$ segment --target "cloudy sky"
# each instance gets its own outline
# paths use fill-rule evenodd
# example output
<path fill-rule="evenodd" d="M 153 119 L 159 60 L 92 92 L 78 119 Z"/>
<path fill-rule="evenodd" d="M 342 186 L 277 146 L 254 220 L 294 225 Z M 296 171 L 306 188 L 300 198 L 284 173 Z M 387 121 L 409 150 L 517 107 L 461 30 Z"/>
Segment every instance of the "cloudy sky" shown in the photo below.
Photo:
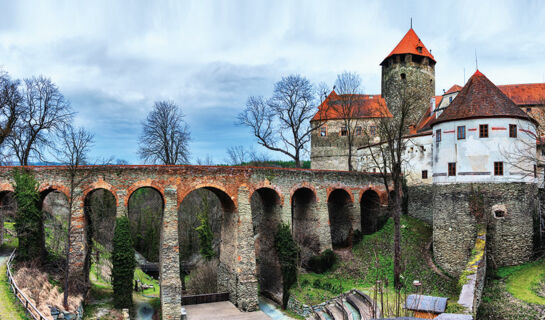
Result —
<path fill-rule="evenodd" d="M 257 145 L 249 131 L 234 124 L 236 115 L 242 110 L 248 95 L 270 95 L 274 84 L 284 75 L 296 73 L 306 76 L 314 83 L 324 82 L 332 85 L 338 73 L 348 70 L 361 74 L 365 93 L 380 93 L 380 62 L 395 46 L 407 31 L 412 16 L 414 29 L 436 59 L 436 90 L 438 94 L 455 83 L 461 83 L 475 71 L 475 49 L 478 56 L 479 69 L 496 84 L 545 82 L 545 4 L 541 1 L 297 1 L 202 1 L 69 1 L 24 1 L 0 0 L 0 66 L 14 77 L 21 78 L 42 74 L 51 78 L 61 89 L 77 112 L 76 124 L 84 126 L 96 134 L 95 156 L 121 158 L 133 163 L 141 163 L 136 154 L 141 125 L 155 100 L 170 99 L 181 105 L 192 132 L 191 150 L 193 161 L 210 156 L 216 164 L 224 162 L 227 147 L 234 145 Z"/>

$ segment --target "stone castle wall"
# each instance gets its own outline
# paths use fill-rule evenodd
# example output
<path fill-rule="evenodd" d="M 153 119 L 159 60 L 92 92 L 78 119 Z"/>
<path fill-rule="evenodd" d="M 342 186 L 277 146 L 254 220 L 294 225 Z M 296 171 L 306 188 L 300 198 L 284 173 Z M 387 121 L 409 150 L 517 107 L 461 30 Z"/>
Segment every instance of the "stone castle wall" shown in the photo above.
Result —
<path fill-rule="evenodd" d="M 408 186 L 408 215 L 426 222 L 432 225 L 433 223 L 433 185 L 415 185 L 413 186 Z"/>
<path fill-rule="evenodd" d="M 435 260 L 446 272 L 458 277 L 463 270 L 472 250 L 479 223 L 469 208 L 475 207 L 476 199 L 481 199 L 483 216 L 483 220 L 487 223 L 487 250 L 488 262 L 492 267 L 496 267 L 519 264 L 526 262 L 531 258 L 533 251 L 534 219 L 537 212 L 537 188 L 536 184 L 514 183 L 501 183 L 489 184 L 461 184 L 435 185 L 433 192 L 433 247 Z M 503 217 L 496 217 L 495 212 L 503 211 Z"/>

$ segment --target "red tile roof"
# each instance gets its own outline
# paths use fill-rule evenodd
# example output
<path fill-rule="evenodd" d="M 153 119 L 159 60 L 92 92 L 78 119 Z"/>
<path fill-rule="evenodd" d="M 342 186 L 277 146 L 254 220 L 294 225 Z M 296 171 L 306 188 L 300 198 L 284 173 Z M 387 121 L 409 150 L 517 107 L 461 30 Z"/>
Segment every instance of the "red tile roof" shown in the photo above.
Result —
<path fill-rule="evenodd" d="M 513 117 L 536 122 L 523 111 L 484 75 L 478 70 L 477 70 L 452 102 L 436 120 L 432 122 L 431 126 L 443 122 L 465 119 L 495 117 Z"/>
<path fill-rule="evenodd" d="M 367 95 L 359 94 L 357 95 L 352 95 L 355 109 L 351 113 L 351 118 L 355 119 L 372 118 L 392 117 L 392 115 L 386 106 L 385 100 L 379 95 Z M 341 107 L 342 99 L 347 99 L 351 97 L 351 95 L 339 95 L 333 90 L 318 108 L 318 111 L 311 121 L 322 120 L 329 120 L 342 119 L 346 117 L 346 112 L 343 112 Z"/>
<path fill-rule="evenodd" d="M 499 85 L 498 88 L 508 96 L 512 100 L 518 105 L 530 105 L 545 104 L 545 83 L 535 83 L 531 84 L 521 84 Z"/>
<path fill-rule="evenodd" d="M 397 54 L 408 54 L 408 53 L 412 54 L 426 57 L 430 58 L 434 62 L 436 62 L 432 54 L 429 52 L 413 29 L 411 28 L 405 35 L 402 39 L 389 55 L 382 61 L 381 65 L 390 57 Z M 421 51 L 418 50 L 418 47 L 421 47 Z"/>
<path fill-rule="evenodd" d="M 429 107 L 427 110 L 420 120 L 416 126 L 416 131 L 419 132 L 425 131 L 431 129 L 431 125 L 430 127 L 431 121 L 435 119 L 435 113 L 431 113 L 431 111 Z M 436 108 L 438 107 L 442 99 L 442 96 L 435 96 Z"/>
<path fill-rule="evenodd" d="M 461 91 L 462 89 L 462 87 L 456 84 L 452 86 L 449 90 L 444 93 L 444 94 L 448 94 Z"/>

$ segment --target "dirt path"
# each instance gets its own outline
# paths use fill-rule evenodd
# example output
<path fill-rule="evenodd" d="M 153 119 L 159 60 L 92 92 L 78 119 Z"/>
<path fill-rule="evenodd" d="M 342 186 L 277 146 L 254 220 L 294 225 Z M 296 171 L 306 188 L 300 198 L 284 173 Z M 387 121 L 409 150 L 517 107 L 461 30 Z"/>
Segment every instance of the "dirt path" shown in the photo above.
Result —
<path fill-rule="evenodd" d="M 27 319 L 26 317 L 22 317 L 21 306 L 17 305 L 13 295 L 9 288 L 7 281 L 6 268 L 6 263 L 10 253 L 9 251 L 2 251 L 0 248 L 0 319 L 5 320 L 20 320 Z"/>

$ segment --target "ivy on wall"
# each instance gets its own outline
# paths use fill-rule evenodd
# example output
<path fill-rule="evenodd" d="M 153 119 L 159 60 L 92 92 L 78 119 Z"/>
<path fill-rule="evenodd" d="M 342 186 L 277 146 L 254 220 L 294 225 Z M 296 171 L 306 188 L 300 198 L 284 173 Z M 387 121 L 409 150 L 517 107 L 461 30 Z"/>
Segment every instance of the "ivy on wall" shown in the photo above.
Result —
<path fill-rule="evenodd" d="M 128 217 L 123 217 L 117 218 L 114 233 L 113 241 L 112 264 L 112 282 L 114 294 L 114 306 L 117 308 L 132 308 L 132 297 L 134 272 L 136 264 L 135 257 L 135 253 L 131 237 Z"/>

